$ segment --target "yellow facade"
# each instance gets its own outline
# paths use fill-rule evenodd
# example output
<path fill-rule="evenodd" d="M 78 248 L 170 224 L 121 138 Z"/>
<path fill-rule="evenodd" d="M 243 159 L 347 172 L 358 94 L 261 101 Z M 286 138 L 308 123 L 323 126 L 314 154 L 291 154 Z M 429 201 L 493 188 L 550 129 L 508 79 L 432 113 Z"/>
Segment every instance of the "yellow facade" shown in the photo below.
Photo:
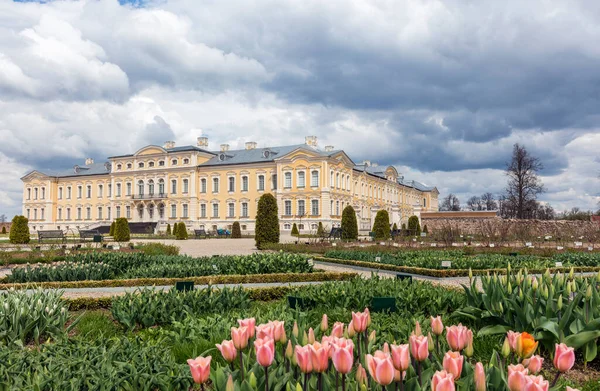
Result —
<path fill-rule="evenodd" d="M 238 220 L 244 232 L 252 233 L 258 200 L 263 193 L 272 193 L 277 199 L 282 230 L 289 230 L 294 222 L 305 232 L 315 231 L 320 221 L 326 228 L 339 225 L 343 208 L 351 204 L 356 210 L 360 230 L 370 230 L 377 211 L 383 209 L 389 211 L 391 223 L 404 224 L 411 215 L 426 211 L 438 211 L 437 189 L 404 180 L 393 167 L 381 168 L 368 162 L 357 165 L 344 152 L 328 147 L 323 151 L 316 148 L 316 137 L 307 137 L 307 144 L 283 147 L 257 148 L 255 143 L 247 143 L 244 150 L 230 151 L 227 145 L 222 145 L 220 152 L 208 151 L 206 138 L 198 138 L 198 146 L 175 147 L 170 141 L 163 146 L 147 146 L 130 155 L 110 157 L 106 163 L 95 163 L 89 158 L 84 165 L 52 175 L 35 170 L 24 177 L 23 214 L 29 218 L 31 230 L 60 229 L 65 231 L 94 228 L 108 224 L 118 217 L 127 217 L 131 222 L 152 223 L 155 230 L 163 231 L 168 223 L 185 222 L 189 229 L 202 228 L 209 230 L 229 227 Z"/>

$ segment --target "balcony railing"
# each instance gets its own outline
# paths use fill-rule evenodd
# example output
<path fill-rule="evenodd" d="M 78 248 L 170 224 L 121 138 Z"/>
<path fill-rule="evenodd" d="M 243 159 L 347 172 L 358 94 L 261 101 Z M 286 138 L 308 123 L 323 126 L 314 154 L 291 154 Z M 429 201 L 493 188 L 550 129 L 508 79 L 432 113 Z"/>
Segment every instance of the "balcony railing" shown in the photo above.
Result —
<path fill-rule="evenodd" d="M 138 199 L 142 200 L 147 199 L 158 199 L 167 198 L 167 193 L 151 193 L 147 194 L 135 194 L 130 197 L 133 199 Z"/>

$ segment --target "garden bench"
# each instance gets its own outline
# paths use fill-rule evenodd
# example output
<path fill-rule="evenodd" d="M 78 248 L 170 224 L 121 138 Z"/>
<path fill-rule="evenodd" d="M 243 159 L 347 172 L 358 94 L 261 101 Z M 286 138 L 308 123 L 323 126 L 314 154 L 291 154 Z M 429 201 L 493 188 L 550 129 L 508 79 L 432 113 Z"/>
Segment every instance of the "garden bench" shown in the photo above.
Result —
<path fill-rule="evenodd" d="M 229 238 L 230 234 L 229 230 L 221 229 L 217 229 L 216 233 L 219 238 L 224 237 Z"/>
<path fill-rule="evenodd" d="M 91 239 L 95 242 L 102 242 L 103 238 L 101 234 L 100 234 L 98 230 L 80 230 L 79 233 L 80 239 L 83 243 L 86 239 Z"/>
<path fill-rule="evenodd" d="M 194 230 L 194 233 L 195 239 L 199 239 L 201 237 L 207 238 L 208 235 L 204 229 L 197 229 L 199 230 Z"/>
<path fill-rule="evenodd" d="M 341 239 L 342 237 L 342 229 L 340 228 L 332 228 L 327 238 L 328 239 Z"/>
<path fill-rule="evenodd" d="M 43 239 L 61 239 L 64 244 L 66 241 L 66 236 L 65 236 L 63 231 L 61 230 L 41 230 L 43 231 L 38 231 L 38 241 L 41 243 Z"/>

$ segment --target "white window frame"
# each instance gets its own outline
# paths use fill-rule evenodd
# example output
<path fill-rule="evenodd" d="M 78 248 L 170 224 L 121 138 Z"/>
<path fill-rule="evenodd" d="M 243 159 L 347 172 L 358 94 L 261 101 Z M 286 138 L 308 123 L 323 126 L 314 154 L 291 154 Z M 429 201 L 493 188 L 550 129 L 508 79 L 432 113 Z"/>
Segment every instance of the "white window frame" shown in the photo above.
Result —
<path fill-rule="evenodd" d="M 189 191 L 189 180 L 187 179 L 183 179 L 183 184 L 182 182 L 183 188 L 182 193 L 185 194 L 187 194 Z"/>
<path fill-rule="evenodd" d="M 206 193 L 207 191 L 207 179 L 205 178 L 201 178 L 200 183 L 200 193 Z"/>
<path fill-rule="evenodd" d="M 297 188 L 305 188 L 306 186 L 306 172 L 303 170 L 297 172 Z"/>
<path fill-rule="evenodd" d="M 311 187 L 319 187 L 319 171 L 317 170 L 311 170 Z"/>
<path fill-rule="evenodd" d="M 229 202 L 228 205 L 228 217 L 231 217 L 229 218 L 235 217 L 235 203 L 233 202 Z"/>
<path fill-rule="evenodd" d="M 182 204 L 182 218 L 188 218 L 189 216 L 189 209 L 188 204 Z"/>
<path fill-rule="evenodd" d="M 284 215 L 287 216 L 291 216 L 292 214 L 292 201 L 290 200 L 284 200 Z"/>
<path fill-rule="evenodd" d="M 172 179 L 171 182 L 171 194 L 177 194 L 177 181 L 176 179 Z"/>
<path fill-rule="evenodd" d="M 242 178 L 241 191 L 245 192 L 248 191 L 249 185 L 249 178 L 247 175 L 243 175 Z"/>
<path fill-rule="evenodd" d="M 292 187 L 292 174 L 290 171 L 286 171 L 285 173 L 284 171 L 284 189 L 291 189 Z"/>
<path fill-rule="evenodd" d="M 59 187 L 58 190 L 58 199 L 62 199 L 63 197 L 63 187 Z"/>
<path fill-rule="evenodd" d="M 319 214 L 319 207 L 320 207 L 318 199 L 314 199 L 312 200 L 311 201 L 311 215 L 314 216 L 318 216 Z M 315 211 L 315 201 L 316 203 L 316 214 Z"/>
<path fill-rule="evenodd" d="M 306 201 L 304 200 L 298 200 L 297 203 L 297 214 L 300 216 L 304 216 L 306 213 Z M 302 205 L 302 207 L 299 206 Z"/>
<path fill-rule="evenodd" d="M 200 205 L 200 217 L 202 218 L 206 218 L 207 216 L 207 210 L 206 205 L 207 204 L 203 203 L 201 204 Z"/>
<path fill-rule="evenodd" d="M 215 203 L 217 202 L 213 203 L 212 204 L 212 217 L 214 218 L 218 218 L 219 210 L 219 203 Z"/>
<path fill-rule="evenodd" d="M 240 213 L 240 217 L 246 218 L 249 217 L 248 202 L 242 202 L 241 205 Z"/>
<path fill-rule="evenodd" d="M 260 174 L 258 175 L 257 184 L 257 190 L 260 191 L 265 191 L 265 180 L 266 182 L 265 176 L 264 174 Z"/>
<path fill-rule="evenodd" d="M 235 192 L 235 176 L 228 176 L 228 192 L 231 193 Z"/>
<path fill-rule="evenodd" d="M 212 193 L 214 194 L 219 193 L 219 185 L 220 185 L 219 181 L 219 177 L 213 177 L 212 180 Z"/>
<path fill-rule="evenodd" d="M 172 218 L 176 218 L 177 216 L 177 208 L 176 204 L 171 204 L 171 213 L 170 217 Z"/>

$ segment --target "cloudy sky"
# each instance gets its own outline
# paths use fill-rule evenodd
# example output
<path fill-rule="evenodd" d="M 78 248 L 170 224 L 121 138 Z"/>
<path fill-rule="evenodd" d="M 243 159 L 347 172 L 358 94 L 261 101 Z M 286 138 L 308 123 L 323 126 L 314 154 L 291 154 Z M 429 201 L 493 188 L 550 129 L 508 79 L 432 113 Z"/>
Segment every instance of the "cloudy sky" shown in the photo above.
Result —
<path fill-rule="evenodd" d="M 132 152 L 146 144 L 175 140 L 178 145 L 193 144 L 199 135 L 207 135 L 213 148 L 224 142 L 240 148 L 247 141 L 257 141 L 259 146 L 303 143 L 305 135 L 317 135 L 321 146 L 329 144 L 347 151 L 356 162 L 366 159 L 396 166 L 404 175 L 438 187 L 442 195 L 454 191 L 464 203 L 469 196 L 486 192 L 501 193 L 506 182 L 503 171 L 515 141 L 523 144 L 544 163 L 543 180 L 548 190 L 541 198 L 560 210 L 576 206 L 595 210 L 600 192 L 600 2 L 551 0 L 342 0 L 315 1 L 307 0 L 174 0 L 121 2 L 114 0 L 20 2 L 0 0 L 0 193 L 0 212 L 11 216 L 20 211 L 22 175 L 33 169 L 68 168 L 90 156 L 99 161 L 110 155 Z"/>

